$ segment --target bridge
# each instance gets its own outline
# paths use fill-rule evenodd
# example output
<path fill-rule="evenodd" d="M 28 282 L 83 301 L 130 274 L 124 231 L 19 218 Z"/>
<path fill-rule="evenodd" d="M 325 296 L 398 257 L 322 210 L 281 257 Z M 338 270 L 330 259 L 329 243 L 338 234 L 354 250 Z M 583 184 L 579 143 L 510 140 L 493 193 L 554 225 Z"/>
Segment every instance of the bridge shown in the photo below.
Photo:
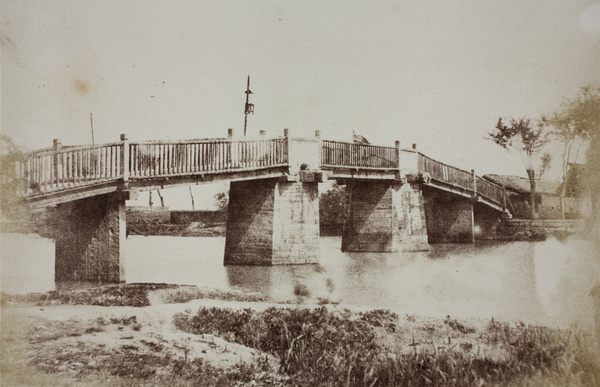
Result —
<path fill-rule="evenodd" d="M 319 218 L 318 183 L 333 180 L 348 186 L 349 203 L 342 240 L 342 250 L 387 252 L 427 250 L 430 243 L 449 242 L 473 242 L 476 228 L 488 229 L 502 216 L 508 213 L 504 188 L 475 174 L 434 160 L 412 148 L 401 150 L 399 142 L 389 146 L 322 140 L 318 130 L 312 138 L 293 138 L 286 128 L 282 137 L 267 138 L 262 130 L 258 138 L 235 137 L 231 128 L 226 138 L 177 141 L 154 141 L 132 142 L 123 134 L 118 142 L 99 145 L 65 146 L 57 139 L 51 148 L 30 152 L 16 167 L 23 199 L 30 209 L 53 206 L 55 224 L 60 230 L 56 242 L 56 280 L 73 280 L 119 282 L 126 280 L 121 252 L 126 233 L 125 201 L 136 197 L 139 191 L 183 185 L 230 181 L 230 191 L 224 261 L 225 265 L 263 265 L 317 263 L 319 258 Z"/>

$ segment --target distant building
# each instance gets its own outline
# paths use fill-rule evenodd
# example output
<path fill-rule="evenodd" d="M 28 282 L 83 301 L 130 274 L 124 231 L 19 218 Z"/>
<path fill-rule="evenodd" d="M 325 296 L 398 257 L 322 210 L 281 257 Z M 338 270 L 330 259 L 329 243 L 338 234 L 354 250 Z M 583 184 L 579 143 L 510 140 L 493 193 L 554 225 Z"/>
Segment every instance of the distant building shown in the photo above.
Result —
<path fill-rule="evenodd" d="M 583 198 L 585 195 L 585 186 L 584 181 L 585 177 L 588 172 L 586 164 L 569 163 L 568 168 L 566 183 L 565 197 L 574 198 Z M 559 188 L 559 195 L 562 188 L 562 183 Z"/>
<path fill-rule="evenodd" d="M 515 218 L 529 218 L 530 214 L 529 196 L 530 192 L 530 184 L 527 178 L 511 175 L 502 175 L 490 174 L 484 176 L 484 178 L 500 185 L 504 186 L 508 194 L 508 208 Z M 562 187 L 561 181 L 555 180 L 536 180 L 536 209 L 541 219 L 559 219 L 562 217 L 560 203 L 560 194 Z M 580 218 L 582 211 L 587 205 L 581 182 L 582 171 L 584 170 L 584 166 L 580 164 L 572 164 L 567 179 L 567 188 L 565 198 L 565 217 L 568 219 L 575 219 Z"/>

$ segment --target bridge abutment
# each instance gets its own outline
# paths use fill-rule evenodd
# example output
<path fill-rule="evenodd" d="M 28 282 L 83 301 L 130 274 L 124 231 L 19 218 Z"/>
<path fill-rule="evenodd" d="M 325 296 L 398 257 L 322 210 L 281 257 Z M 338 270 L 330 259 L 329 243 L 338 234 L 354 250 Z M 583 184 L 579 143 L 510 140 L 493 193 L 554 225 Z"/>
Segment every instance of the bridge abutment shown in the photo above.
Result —
<path fill-rule="evenodd" d="M 279 181 L 270 179 L 262 180 L 231 182 L 230 186 L 224 265 L 269 265 L 319 263 L 319 221 L 318 182 Z"/>
<path fill-rule="evenodd" d="M 57 234 L 55 248 L 55 281 L 94 281 L 116 283 L 125 281 L 125 272 L 122 251 L 126 235 L 126 223 L 125 204 L 126 196 L 122 191 L 98 196 L 86 198 L 58 205 L 55 212 L 57 229 Z"/>
<path fill-rule="evenodd" d="M 387 252 L 428 250 L 426 222 L 420 185 L 415 183 L 405 183 L 384 181 L 378 182 L 359 181 L 348 184 L 349 198 L 349 210 L 342 238 L 342 251 L 367 252 Z"/>
<path fill-rule="evenodd" d="M 429 243 L 474 243 L 474 217 L 473 202 L 471 198 L 462 197 L 439 190 L 426 187 L 423 189 L 425 198 L 425 212 L 427 221 L 428 237 Z"/>

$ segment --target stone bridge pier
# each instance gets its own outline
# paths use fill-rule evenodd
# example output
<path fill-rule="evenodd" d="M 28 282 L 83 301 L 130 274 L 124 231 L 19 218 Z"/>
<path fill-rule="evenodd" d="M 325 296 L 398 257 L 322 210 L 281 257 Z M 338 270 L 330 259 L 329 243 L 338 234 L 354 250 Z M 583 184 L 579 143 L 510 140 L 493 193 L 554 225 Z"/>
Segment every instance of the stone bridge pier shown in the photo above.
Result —
<path fill-rule="evenodd" d="M 81 199 L 57 205 L 53 215 L 53 222 L 56 233 L 55 252 L 55 281 L 63 281 L 125 282 L 125 271 L 122 250 L 126 235 L 126 224 L 125 201 L 130 198 L 130 192 L 120 191 L 112 193 Z"/>
<path fill-rule="evenodd" d="M 319 207 L 317 182 L 284 181 L 270 180 L 261 180 L 230 182 L 230 188 L 224 262 L 225 265 L 266 265 L 319 263 Z"/>
<path fill-rule="evenodd" d="M 269 179 L 242 181 L 231 181 L 230 186 L 224 262 L 225 265 L 265 265 L 318 263 L 320 251 L 319 244 L 319 201 L 318 182 L 322 181 L 323 175 L 319 170 L 320 144 L 317 131 L 315 138 L 289 138 L 288 151 L 289 175 L 278 179 Z M 284 136 L 290 136 L 287 128 Z"/>
<path fill-rule="evenodd" d="M 349 198 L 349 208 L 342 238 L 342 251 L 357 252 L 388 252 L 428 250 L 426 221 L 423 204 L 423 197 L 420 183 L 403 183 L 400 181 L 356 181 L 347 183 Z"/>
<path fill-rule="evenodd" d="M 429 243 L 474 243 L 474 218 L 473 199 L 464 197 L 429 187 L 423 187 L 425 213 L 427 221 L 428 231 L 427 229 Z"/>

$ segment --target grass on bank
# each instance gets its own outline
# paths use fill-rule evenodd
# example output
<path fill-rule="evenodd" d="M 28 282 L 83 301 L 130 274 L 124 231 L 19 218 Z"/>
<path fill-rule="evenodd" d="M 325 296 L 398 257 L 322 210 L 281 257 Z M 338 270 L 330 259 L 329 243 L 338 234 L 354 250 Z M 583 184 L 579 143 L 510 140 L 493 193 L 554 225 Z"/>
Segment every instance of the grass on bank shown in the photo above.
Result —
<path fill-rule="evenodd" d="M 164 284 L 142 283 L 134 283 L 130 284 L 108 285 L 78 289 L 64 289 L 40 293 L 31 293 L 23 295 L 15 295 L 2 293 L 0 297 L 0 305 L 4 307 L 27 304 L 41 306 L 69 304 L 73 305 L 124 306 L 142 307 L 151 305 L 149 295 L 153 294 L 155 300 L 161 303 L 184 303 L 196 299 L 217 299 L 227 301 L 256 302 L 268 301 L 268 297 L 259 293 L 247 293 L 240 291 L 211 289 L 192 286 L 184 286 Z"/>
<path fill-rule="evenodd" d="M 449 386 L 514 385 L 557 385 L 592 386 L 600 384 L 600 364 L 593 350 L 593 342 L 590 336 L 578 329 L 560 330 L 521 324 L 513 326 L 492 321 L 477 337 L 477 342 L 495 350 L 483 354 L 470 345 L 440 345 L 432 342 L 428 345 L 398 345 L 398 336 L 406 333 L 399 332 L 398 316 L 387 311 L 378 310 L 359 314 L 332 312 L 323 307 L 316 309 L 291 309 L 271 308 L 259 313 L 248 309 L 241 311 L 218 308 L 202 308 L 194 315 L 183 313 L 175 316 L 175 325 L 181 330 L 196 334 L 211 333 L 232 341 L 275 355 L 280 359 L 282 371 L 289 376 L 295 385 L 366 386 L 419 386 L 424 385 Z M 448 318 L 444 323 L 452 330 L 474 334 L 473 329 Z"/>
<path fill-rule="evenodd" d="M 188 357 L 185 345 L 178 348 L 156 339 L 151 327 L 144 326 L 133 316 L 113 316 L 86 322 L 77 321 L 49 322 L 33 329 L 28 336 L 35 353 L 33 364 L 46 372 L 72 376 L 86 385 L 109 383 L 116 386 L 135 385 L 214 386 L 247 385 L 362 386 L 475 386 L 488 385 L 511 386 L 600 386 L 600 363 L 591 336 L 576 328 L 561 330 L 523 324 L 503 323 L 492 320 L 485 326 L 476 327 L 449 317 L 444 320 L 423 319 L 408 315 L 403 318 L 384 310 L 356 313 L 345 310 L 273 307 L 263 311 L 202 308 L 196 313 L 188 312 L 176 314 L 173 321 L 179 330 L 193 334 L 214 334 L 231 343 L 237 343 L 277 358 L 280 365 L 278 372 L 273 370 L 265 357 L 258 356 L 251 363 L 241 363 L 232 368 L 218 368 L 205 359 Z M 129 284 L 80 290 L 58 291 L 50 294 L 22 296 L 22 301 L 39 305 L 70 304 L 121 305 L 132 295 L 131 303 L 139 306 L 148 300 L 149 293 L 163 302 L 185 302 L 197 298 L 216 298 L 247 301 L 256 296 L 241 293 L 157 284 Z M 120 345 L 114 350 L 89 338 L 118 328 Z M 129 341 L 133 335 L 139 338 L 134 344 Z M 256 301 L 263 301 L 263 296 L 257 295 Z"/>

